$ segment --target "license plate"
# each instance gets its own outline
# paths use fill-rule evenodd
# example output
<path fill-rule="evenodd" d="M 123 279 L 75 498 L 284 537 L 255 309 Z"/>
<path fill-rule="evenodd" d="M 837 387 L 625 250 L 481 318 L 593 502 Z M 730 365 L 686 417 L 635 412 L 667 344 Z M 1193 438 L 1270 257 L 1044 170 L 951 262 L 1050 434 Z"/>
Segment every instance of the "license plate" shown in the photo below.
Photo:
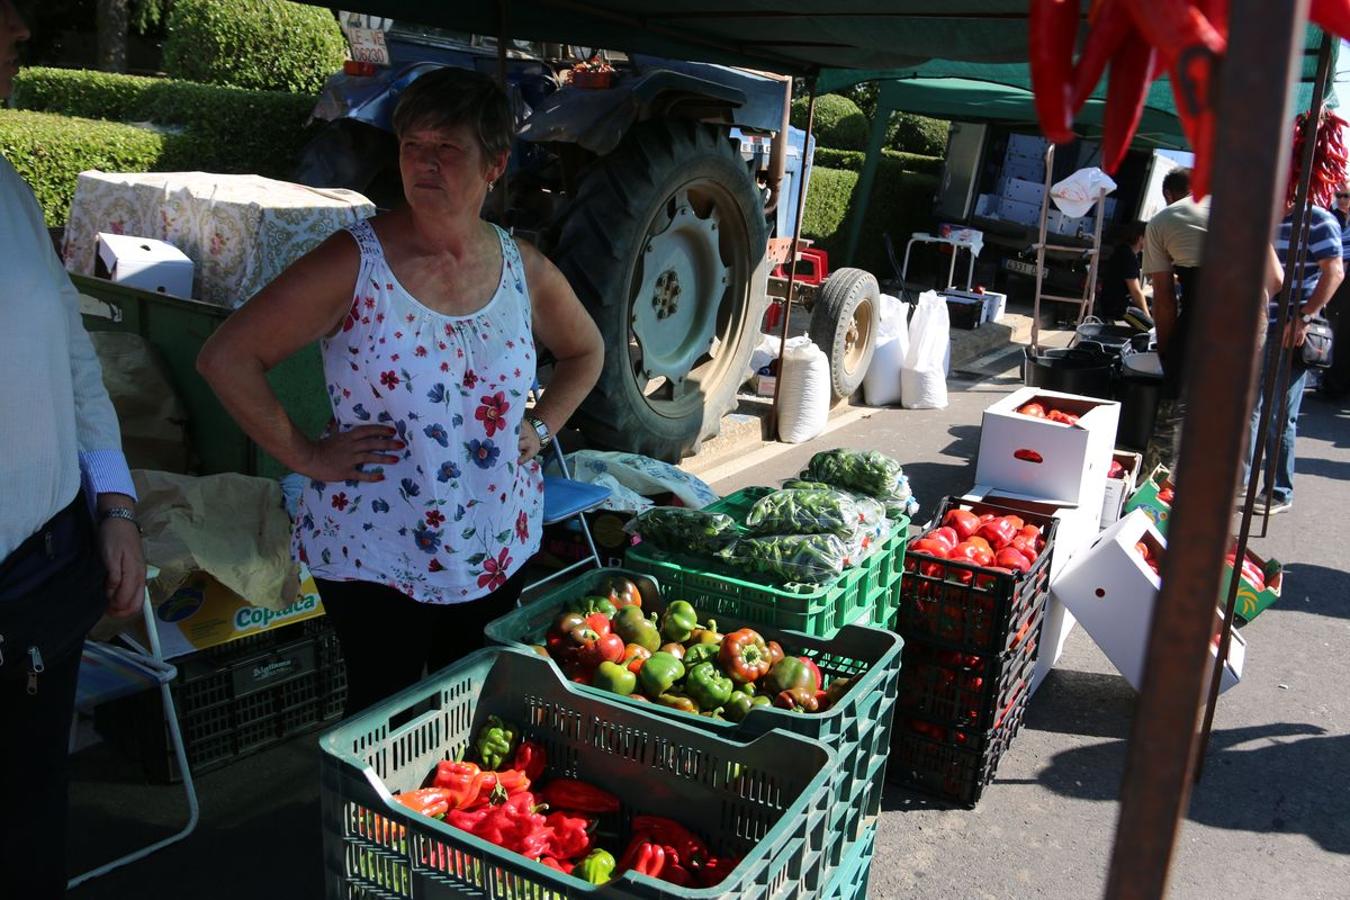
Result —
<path fill-rule="evenodd" d="M 1036 275 L 1036 267 L 1034 264 L 1012 259 L 1004 259 L 1004 268 L 1011 272 L 1031 276 Z"/>
<path fill-rule="evenodd" d="M 365 28 L 345 28 L 349 43 L 351 59 L 355 61 L 380 65 L 389 65 L 389 54 L 385 38 L 385 33 L 381 30 Z"/>

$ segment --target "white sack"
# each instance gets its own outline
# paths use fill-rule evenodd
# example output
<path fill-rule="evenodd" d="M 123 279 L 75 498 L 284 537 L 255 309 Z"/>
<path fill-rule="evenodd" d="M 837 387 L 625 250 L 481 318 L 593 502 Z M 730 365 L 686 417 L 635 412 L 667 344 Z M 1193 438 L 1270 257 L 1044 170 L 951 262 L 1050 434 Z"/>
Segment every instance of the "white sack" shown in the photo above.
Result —
<path fill-rule="evenodd" d="M 806 336 L 789 339 L 780 369 L 778 428 L 780 440 L 787 443 L 800 443 L 811 439 L 823 432 L 828 419 L 832 390 L 828 359 L 823 351 Z"/>
<path fill-rule="evenodd" d="M 1077 171 L 1065 179 L 1052 186 L 1050 195 L 1056 206 L 1063 214 L 1072 218 L 1079 218 L 1086 215 L 1097 201 L 1102 190 L 1109 194 L 1117 189 L 1117 185 L 1112 178 L 1099 168 L 1091 167 Z"/>
<path fill-rule="evenodd" d="M 946 361 L 949 348 L 950 324 L 945 299 L 932 290 L 921 294 L 909 326 L 909 345 L 901 372 L 902 406 L 914 409 L 939 409 L 948 406 L 946 380 Z"/>
<path fill-rule="evenodd" d="M 892 405 L 901 402 L 900 374 L 909 346 L 908 321 L 908 306 L 893 296 L 883 294 L 880 298 L 880 321 L 874 354 L 863 381 L 864 400 L 868 405 L 876 406 Z"/>

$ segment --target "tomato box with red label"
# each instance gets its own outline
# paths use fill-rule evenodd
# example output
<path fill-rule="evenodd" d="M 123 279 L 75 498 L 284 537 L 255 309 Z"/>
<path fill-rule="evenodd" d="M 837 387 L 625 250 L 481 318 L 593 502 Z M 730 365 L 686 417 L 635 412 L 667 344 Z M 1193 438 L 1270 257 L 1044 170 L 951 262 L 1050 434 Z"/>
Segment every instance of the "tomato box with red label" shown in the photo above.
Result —
<path fill-rule="evenodd" d="M 1149 475 L 1134 493 L 1126 502 L 1124 510 L 1127 514 L 1137 509 L 1143 510 L 1160 534 L 1166 536 L 1175 489 L 1168 469 L 1159 464 Z"/>
<path fill-rule="evenodd" d="M 1105 497 L 1102 508 L 1099 526 L 1103 529 L 1118 521 L 1123 514 L 1126 501 L 1135 491 L 1138 479 L 1141 473 L 1143 458 L 1141 454 L 1117 449 L 1113 454 L 1107 477 Z"/>
<path fill-rule="evenodd" d="M 1282 590 L 1283 569 L 1279 562 L 1262 558 L 1249 549 L 1241 566 L 1242 572 L 1238 591 L 1236 614 L 1246 621 L 1250 621 L 1280 598 Z M 1221 594 L 1221 603 L 1226 603 L 1234 566 L 1235 554 L 1231 549 L 1226 558 Z"/>
<path fill-rule="evenodd" d="M 1029 387 L 1016 391 L 984 410 L 975 481 L 1006 494 L 1016 494 L 1026 498 L 1100 508 L 1115 440 L 1120 407 L 1117 402 Z"/>

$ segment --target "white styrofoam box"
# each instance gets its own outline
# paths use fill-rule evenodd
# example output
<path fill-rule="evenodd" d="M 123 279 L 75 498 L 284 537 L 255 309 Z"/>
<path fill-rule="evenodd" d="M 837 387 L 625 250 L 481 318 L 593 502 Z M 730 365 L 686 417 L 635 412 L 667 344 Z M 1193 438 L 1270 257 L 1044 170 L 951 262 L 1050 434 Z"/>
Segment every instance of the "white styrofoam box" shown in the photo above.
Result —
<path fill-rule="evenodd" d="M 1013 200 L 1004 197 L 999 200 L 999 218 L 1008 221 L 1028 226 L 1035 226 L 1039 225 L 1041 207 L 1040 203 L 1026 203 Z"/>
<path fill-rule="evenodd" d="M 1002 316 L 1006 308 L 1006 294 L 990 291 L 981 292 L 960 290 L 952 288 L 942 292 L 944 296 L 961 299 L 978 300 L 983 303 L 981 322 L 997 322 Z"/>
<path fill-rule="evenodd" d="M 188 298 L 192 298 L 194 267 L 192 260 L 176 247 L 164 241 L 128 235 L 98 232 L 96 273 L 113 281 L 148 291 Z"/>
<path fill-rule="evenodd" d="M 1043 161 L 1050 142 L 1044 137 L 1037 135 L 1014 134 L 1009 137 L 1007 148 L 1007 156 L 1027 158 L 1038 161 Z"/>
<path fill-rule="evenodd" d="M 1161 582 L 1136 550 L 1136 544 L 1142 542 L 1150 546 L 1155 554 L 1165 552 L 1166 541 L 1142 512 L 1137 509 L 1102 532 L 1090 547 L 1078 556 L 1051 586 L 1052 592 L 1074 615 L 1118 670 L 1136 690 L 1141 689 L 1151 620 Z M 1226 661 L 1221 690 L 1226 690 L 1239 682 L 1246 647 L 1235 640 Z M 1216 653 L 1215 645 L 1211 644 L 1211 657 Z M 1216 606 L 1216 624 L 1219 620 L 1219 611 Z"/>
<path fill-rule="evenodd" d="M 1029 499 L 1081 505 L 1099 514 L 1119 419 L 1120 403 L 1026 386 L 1000 399 L 983 412 L 975 482 L 991 486 L 1004 494 L 1020 495 Z M 1015 411 L 1038 397 L 1044 403 L 1080 417 L 1076 424 L 1070 425 L 1029 417 Z"/>
<path fill-rule="evenodd" d="M 1006 156 L 1000 171 L 1001 178 L 1016 178 L 1043 183 L 1045 172 L 1044 162 L 1042 158 L 1032 159 L 1014 156 Z"/>
<path fill-rule="evenodd" d="M 1043 182 L 1029 180 L 1018 178 L 1009 178 L 1003 186 L 1002 193 L 1003 198 L 1019 202 L 1033 204 L 1039 207 L 1045 196 L 1045 187 Z"/>
<path fill-rule="evenodd" d="M 999 213 L 999 196 L 995 194 L 979 194 L 974 213 L 975 216 L 985 218 L 996 218 Z"/>
<path fill-rule="evenodd" d="M 1099 526 L 1104 529 L 1118 520 L 1122 514 L 1125 502 L 1134 492 L 1137 486 L 1143 459 L 1141 454 L 1133 452 L 1116 450 L 1112 456 L 1113 460 L 1119 462 L 1125 470 L 1124 477 L 1117 479 L 1108 477 Z"/>
<path fill-rule="evenodd" d="M 1096 521 L 1088 509 L 1074 505 L 1040 502 L 1007 496 L 985 485 L 976 485 L 961 499 L 973 502 L 989 502 L 1011 509 L 1051 516 L 1059 521 L 1048 574 L 1051 585 L 1067 565 L 1092 543 L 1098 532 Z M 1077 620 L 1052 594 L 1048 599 L 1041 630 L 1038 655 L 1029 689 L 1033 694 L 1059 660 L 1068 637 Z"/>

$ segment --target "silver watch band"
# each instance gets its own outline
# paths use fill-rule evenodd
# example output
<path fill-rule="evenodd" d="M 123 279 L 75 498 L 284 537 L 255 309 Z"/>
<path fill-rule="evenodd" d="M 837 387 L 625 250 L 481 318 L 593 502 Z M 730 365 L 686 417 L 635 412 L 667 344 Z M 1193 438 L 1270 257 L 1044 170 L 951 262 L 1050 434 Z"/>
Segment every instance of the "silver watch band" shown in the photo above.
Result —
<path fill-rule="evenodd" d="M 553 437 L 546 423 L 541 419 L 535 416 L 527 416 L 526 419 L 534 429 L 539 440 L 541 449 L 546 449 L 552 441 Z"/>
<path fill-rule="evenodd" d="M 138 531 L 141 531 L 140 525 L 132 509 L 125 507 L 111 507 L 101 512 L 99 518 L 100 522 L 110 519 L 120 519 L 128 521 L 135 525 Z"/>

